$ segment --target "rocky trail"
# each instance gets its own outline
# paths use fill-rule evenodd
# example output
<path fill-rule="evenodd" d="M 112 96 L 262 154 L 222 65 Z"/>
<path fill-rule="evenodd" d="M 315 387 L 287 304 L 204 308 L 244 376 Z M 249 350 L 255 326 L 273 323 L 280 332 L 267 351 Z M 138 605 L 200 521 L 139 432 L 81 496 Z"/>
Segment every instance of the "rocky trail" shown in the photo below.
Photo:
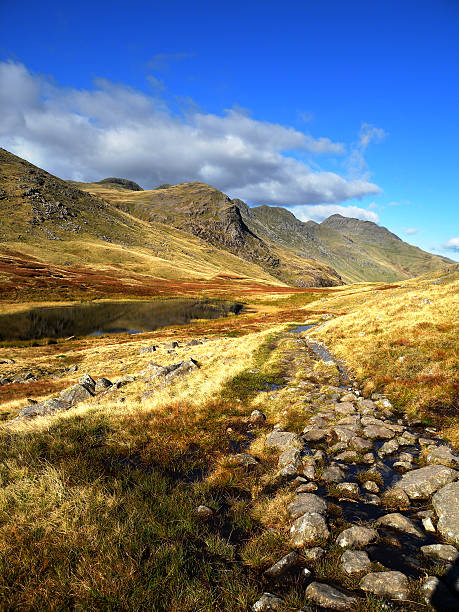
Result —
<path fill-rule="evenodd" d="M 297 397 L 302 411 L 300 427 L 283 428 L 266 417 L 262 405 L 245 416 L 245 441 L 231 446 L 233 454 L 227 458 L 233 469 L 262 473 L 272 470 L 250 447 L 252 440 L 262 438 L 266 450 L 277 457 L 277 465 L 271 477 L 271 495 L 278 489 L 288 487 L 292 494 L 287 507 L 290 551 L 260 575 L 260 597 L 253 605 L 253 611 L 286 610 L 284 594 L 292 582 L 304 588 L 309 604 L 302 611 L 367 609 L 362 602 L 374 595 L 376 603 L 371 610 L 425 610 L 454 611 L 459 609 L 459 458 L 434 428 L 425 426 L 422 422 L 397 413 L 388 398 L 378 393 L 366 398 L 343 364 L 336 362 L 324 346 L 308 338 L 306 325 L 280 335 L 277 345 L 284 343 L 282 364 L 287 375 L 283 385 L 268 387 L 266 395 L 266 407 L 283 393 Z M 85 374 L 78 384 L 63 391 L 59 397 L 26 406 L 16 419 L 30 418 L 63 410 L 101 394 L 123 393 L 127 384 L 140 379 L 145 383 L 144 398 L 154 391 L 154 384 L 168 384 L 200 366 L 188 353 L 187 359 L 166 367 L 152 364 L 136 376 L 127 376 L 114 383 L 103 378 L 96 380 Z M 195 511 L 200 520 L 213 522 L 216 511 L 202 504 Z M 182 348 L 175 342 L 164 346 L 174 353 Z M 185 348 L 189 349 L 202 341 L 194 340 Z M 142 353 L 154 352 L 156 347 L 146 347 Z"/>

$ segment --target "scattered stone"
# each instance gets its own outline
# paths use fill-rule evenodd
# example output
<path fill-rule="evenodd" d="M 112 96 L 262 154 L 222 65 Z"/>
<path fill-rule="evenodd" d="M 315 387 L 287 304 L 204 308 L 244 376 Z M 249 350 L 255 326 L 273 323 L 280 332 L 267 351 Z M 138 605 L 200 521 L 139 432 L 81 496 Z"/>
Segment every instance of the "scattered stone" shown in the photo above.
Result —
<path fill-rule="evenodd" d="M 321 478 L 324 482 L 331 483 L 337 483 L 345 481 L 345 474 L 339 466 L 335 465 L 331 465 L 324 471 Z"/>
<path fill-rule="evenodd" d="M 294 551 L 289 553 L 283 557 L 277 562 L 267 570 L 264 573 L 266 578 L 275 580 L 282 576 L 290 569 L 295 566 L 298 560 L 299 556 L 297 552 Z"/>
<path fill-rule="evenodd" d="M 97 394 L 100 393 L 111 387 L 112 387 L 113 383 L 108 379 L 103 377 L 96 380 L 94 391 L 96 395 Z"/>
<path fill-rule="evenodd" d="M 371 465 L 371 464 L 375 463 L 375 458 L 372 452 L 368 453 L 365 453 L 362 458 L 363 463 Z"/>
<path fill-rule="evenodd" d="M 410 505 L 410 500 L 408 496 L 405 491 L 401 489 L 394 488 L 388 490 L 383 493 L 382 498 L 382 503 L 391 508 L 407 509 Z"/>
<path fill-rule="evenodd" d="M 290 529 L 291 539 L 292 545 L 296 548 L 300 548 L 328 539 L 330 535 L 326 522 L 322 514 L 316 513 L 308 513 L 297 518 Z"/>
<path fill-rule="evenodd" d="M 263 612 L 276 611 L 280 609 L 283 604 L 283 600 L 275 595 L 265 592 L 261 597 L 252 607 L 253 612 Z"/>
<path fill-rule="evenodd" d="M 299 470 L 301 466 L 300 451 L 296 448 L 289 448 L 281 453 L 278 462 L 278 466 L 280 469 L 285 467 L 291 465 L 295 467 L 296 471 L 300 471 Z"/>
<path fill-rule="evenodd" d="M 436 529 L 430 517 L 427 517 L 422 519 L 422 523 L 425 531 L 428 533 L 435 533 Z"/>
<path fill-rule="evenodd" d="M 154 345 L 150 345 L 152 346 L 141 347 L 139 350 L 139 355 L 146 354 L 148 354 L 156 351 L 156 346 Z"/>
<path fill-rule="evenodd" d="M 371 568 L 371 562 L 369 558 L 367 553 L 363 551 L 346 550 L 341 557 L 340 561 L 342 570 L 349 575 L 367 571 Z"/>
<path fill-rule="evenodd" d="M 358 499 L 360 493 L 358 484 L 349 482 L 345 482 L 336 485 L 336 489 L 340 496 L 344 498 L 354 499 Z"/>
<path fill-rule="evenodd" d="M 169 349 L 174 349 L 178 347 L 179 347 L 179 343 L 177 341 L 174 341 L 166 343 L 163 344 L 164 348 Z"/>
<path fill-rule="evenodd" d="M 397 571 L 389 571 L 385 572 L 376 572 L 367 574 L 360 582 L 360 588 L 377 596 L 381 597 L 385 597 L 389 599 L 401 600 L 405 600 L 409 598 L 409 588 L 408 581 L 405 575 Z"/>
<path fill-rule="evenodd" d="M 248 469 L 252 469 L 258 466 L 258 462 L 252 455 L 245 453 L 240 453 L 235 455 L 230 456 L 229 461 L 233 466 L 243 467 Z"/>
<path fill-rule="evenodd" d="M 325 515 L 327 511 L 327 505 L 325 501 L 317 495 L 310 493 L 302 493 L 297 496 L 296 500 L 289 504 L 288 509 L 289 515 L 294 519 L 308 513 L 315 513 Z"/>
<path fill-rule="evenodd" d="M 186 346 L 192 347 L 193 346 L 201 345 L 204 343 L 200 340 L 196 339 L 193 339 L 187 343 Z"/>
<path fill-rule="evenodd" d="M 308 548 L 303 550 L 301 554 L 304 559 L 307 563 L 314 563 L 322 558 L 326 551 L 321 547 L 314 547 Z"/>
<path fill-rule="evenodd" d="M 347 449 L 348 448 L 348 444 L 344 442 L 338 442 L 329 448 L 329 453 L 334 454 L 341 452 Z"/>
<path fill-rule="evenodd" d="M 393 463 L 393 468 L 401 472 L 401 473 L 405 473 L 413 469 L 413 466 L 411 462 L 403 461 L 397 461 Z"/>
<path fill-rule="evenodd" d="M 302 447 L 302 442 L 300 436 L 292 432 L 288 432 L 284 431 L 274 430 L 267 436 L 265 442 L 268 447 L 273 447 L 277 448 L 281 450 L 285 450 L 291 447 Z"/>
<path fill-rule="evenodd" d="M 455 563 L 459 558 L 459 551 L 455 547 L 451 545 L 439 544 L 429 545 L 421 546 L 421 551 L 423 555 L 429 558 L 450 563 Z"/>
<path fill-rule="evenodd" d="M 375 529 L 359 526 L 357 525 L 346 529 L 337 536 L 336 543 L 343 548 L 352 547 L 357 547 L 366 546 L 378 539 L 378 533 Z"/>
<path fill-rule="evenodd" d="M 353 402 L 357 401 L 358 398 L 357 397 L 354 393 L 349 392 L 341 396 L 340 401 L 343 402 Z"/>
<path fill-rule="evenodd" d="M 305 594 L 313 603 L 324 608 L 335 610 L 350 610 L 356 603 L 356 598 L 348 596 L 337 589 L 329 585 L 317 582 L 312 582 L 306 589 Z"/>
<path fill-rule="evenodd" d="M 399 446 L 398 442 L 394 439 L 392 439 L 387 442 L 384 443 L 379 450 L 378 455 L 381 457 L 386 457 L 384 456 L 390 455 L 394 453 L 398 450 Z"/>
<path fill-rule="evenodd" d="M 446 540 L 450 541 L 457 546 L 459 546 L 459 482 L 454 482 L 445 486 L 441 489 L 433 496 L 432 501 L 433 506 L 439 519 L 437 525 L 437 529 Z M 449 469 L 445 467 L 444 469 Z"/>
<path fill-rule="evenodd" d="M 445 485 L 455 480 L 458 473 L 450 468 L 440 465 L 433 465 L 414 470 L 408 473 L 403 475 L 400 481 L 396 483 L 395 487 L 404 490 L 411 499 L 425 499 Z M 459 498 L 456 499 L 457 506 L 459 509 Z M 458 535 L 459 533 L 459 520 L 458 522 Z"/>
<path fill-rule="evenodd" d="M 266 421 L 266 416 L 259 410 L 253 410 L 250 415 L 248 421 L 253 425 L 264 425 Z"/>
<path fill-rule="evenodd" d="M 350 402 L 342 402 L 340 403 L 336 403 L 334 407 L 335 411 L 339 414 L 347 415 L 352 413 L 356 411 L 354 405 Z"/>
<path fill-rule="evenodd" d="M 400 532 L 407 533 L 415 537 L 423 538 L 424 534 L 419 530 L 411 520 L 399 513 L 391 513 L 377 519 L 374 524 L 378 527 L 384 527 L 393 529 Z"/>
<path fill-rule="evenodd" d="M 60 395 L 60 399 L 71 407 L 75 406 L 78 403 L 91 399 L 93 396 L 94 391 L 90 391 L 86 385 L 80 384 L 76 384 L 69 388 L 62 391 Z M 95 387 L 95 382 L 92 388 L 93 390 Z"/>
<path fill-rule="evenodd" d="M 438 577 L 432 576 L 428 576 L 425 580 L 421 588 L 422 593 L 427 604 L 429 604 L 434 609 L 443 612 L 457 612 L 458 606 L 458 601 L 445 585 Z"/>
<path fill-rule="evenodd" d="M 311 493 L 317 490 L 318 489 L 318 485 L 312 482 L 311 482 L 300 485 L 297 490 L 298 495 L 299 494 L 304 493 Z"/>
<path fill-rule="evenodd" d="M 362 430 L 364 434 L 367 438 L 376 439 L 389 439 L 393 438 L 395 434 L 392 430 L 388 428 L 383 425 L 369 425 Z"/>
<path fill-rule="evenodd" d="M 214 514 L 213 510 L 208 507 L 204 505 L 201 505 L 197 507 L 196 511 L 196 515 L 199 519 L 204 520 L 208 520 L 212 518 L 213 518 Z"/>
<path fill-rule="evenodd" d="M 308 442 L 319 442 L 325 439 L 327 435 L 327 431 L 323 429 L 315 428 L 303 433 L 303 439 Z"/>
<path fill-rule="evenodd" d="M 358 463 L 359 461 L 359 456 L 357 452 L 355 451 L 349 450 L 341 453 L 334 458 L 338 460 L 347 463 Z"/>
<path fill-rule="evenodd" d="M 357 451 L 363 453 L 369 451 L 373 448 L 373 444 L 370 440 L 357 436 L 356 436 L 352 438 L 350 443 L 353 448 Z"/>
<path fill-rule="evenodd" d="M 374 481 L 368 480 L 370 481 L 365 481 L 362 486 L 367 491 L 371 493 L 379 493 L 380 490 L 378 485 Z"/>
<path fill-rule="evenodd" d="M 354 436 L 355 438 L 355 431 L 346 427 L 342 427 L 334 426 L 329 429 L 329 434 L 332 440 L 337 440 L 343 442 L 349 443 Z"/>

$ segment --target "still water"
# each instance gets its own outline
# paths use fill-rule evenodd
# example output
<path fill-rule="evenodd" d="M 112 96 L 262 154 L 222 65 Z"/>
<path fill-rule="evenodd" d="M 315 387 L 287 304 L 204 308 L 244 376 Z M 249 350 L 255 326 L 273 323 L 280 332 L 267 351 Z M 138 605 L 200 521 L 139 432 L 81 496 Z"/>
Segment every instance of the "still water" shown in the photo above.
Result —
<path fill-rule="evenodd" d="M 190 299 L 162 299 L 164 300 L 85 303 L 54 307 L 39 307 L 15 313 L 0 315 L 0 340 L 27 340 L 45 338 L 58 338 L 74 336 L 98 335 L 120 333 L 136 333 L 152 331 L 165 326 L 185 324 L 194 319 L 215 319 L 233 313 L 238 314 L 242 309 L 242 304 L 235 302 L 217 300 L 213 301 Z"/>

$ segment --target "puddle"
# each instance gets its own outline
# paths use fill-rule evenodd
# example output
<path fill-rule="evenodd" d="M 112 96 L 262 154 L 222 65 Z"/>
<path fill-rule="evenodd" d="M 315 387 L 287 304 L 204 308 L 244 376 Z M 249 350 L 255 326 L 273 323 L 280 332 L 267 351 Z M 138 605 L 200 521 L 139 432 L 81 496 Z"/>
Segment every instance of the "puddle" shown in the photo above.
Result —
<path fill-rule="evenodd" d="M 300 333 L 305 332 L 312 328 L 316 324 L 303 324 L 305 325 L 300 325 L 294 328 L 289 330 L 290 333 Z"/>

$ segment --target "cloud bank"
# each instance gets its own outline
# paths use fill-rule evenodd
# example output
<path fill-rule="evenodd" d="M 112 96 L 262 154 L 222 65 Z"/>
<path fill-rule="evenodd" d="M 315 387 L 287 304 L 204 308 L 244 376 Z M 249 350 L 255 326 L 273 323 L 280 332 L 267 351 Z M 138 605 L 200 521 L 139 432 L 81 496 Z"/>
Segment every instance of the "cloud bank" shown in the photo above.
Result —
<path fill-rule="evenodd" d="M 340 214 L 343 216 L 356 218 L 362 220 L 371 221 L 375 223 L 379 221 L 378 215 L 373 211 L 352 205 L 348 206 L 334 205 L 305 205 L 301 206 L 295 206 L 290 209 L 295 216 L 302 221 L 312 220 L 318 222 L 320 222 L 326 218 L 334 214 Z"/>
<path fill-rule="evenodd" d="M 450 239 L 443 245 L 443 248 L 453 251 L 459 252 L 459 237 L 454 237 Z"/>
<path fill-rule="evenodd" d="M 0 63 L 0 140 L 3 147 L 63 178 L 88 181 L 100 179 L 107 176 L 120 176 L 131 179 L 148 188 L 164 183 L 202 181 L 213 185 L 232 196 L 254 203 L 279 204 L 290 206 L 341 202 L 380 192 L 380 188 L 363 175 L 347 179 L 335 173 L 311 167 L 293 156 L 291 151 L 312 155 L 343 155 L 346 150 L 344 145 L 323 137 L 316 139 L 308 134 L 286 126 L 254 119 L 239 109 L 228 110 L 223 115 L 207 114 L 193 109 L 179 115 L 161 98 L 101 79 L 96 80 L 92 90 L 63 89 L 46 77 L 30 73 L 24 65 L 13 62 Z M 371 141 L 380 139 L 382 130 L 365 124 L 361 129 L 358 152 L 360 156 Z"/>

